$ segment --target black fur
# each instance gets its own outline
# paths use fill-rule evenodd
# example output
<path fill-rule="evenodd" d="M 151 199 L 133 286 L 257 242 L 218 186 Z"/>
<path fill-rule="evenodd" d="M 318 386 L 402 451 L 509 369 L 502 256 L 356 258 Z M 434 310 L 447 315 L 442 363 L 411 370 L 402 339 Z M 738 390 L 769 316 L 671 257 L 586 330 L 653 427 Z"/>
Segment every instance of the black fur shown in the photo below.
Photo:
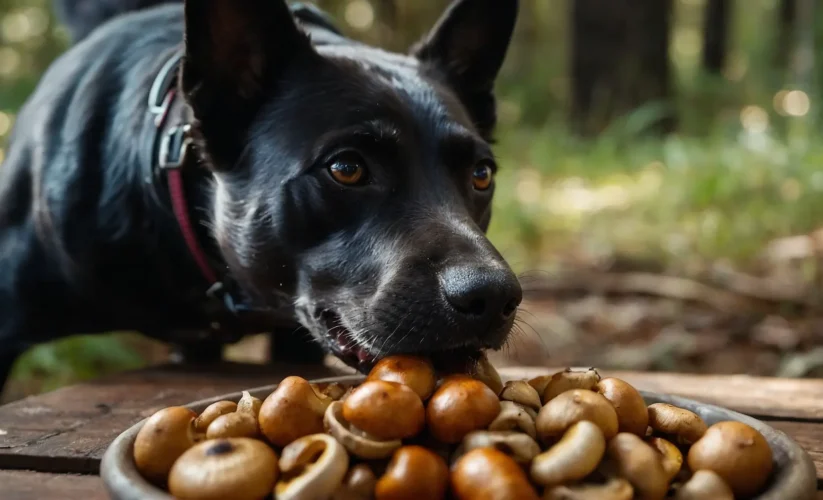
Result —
<path fill-rule="evenodd" d="M 233 278 L 258 305 L 293 308 L 296 323 L 268 327 L 301 328 L 326 350 L 361 368 L 387 353 L 467 353 L 504 344 L 522 293 L 514 274 L 484 235 L 490 219 L 493 189 L 475 190 L 472 179 L 496 167 L 488 145 L 495 121 L 493 83 L 509 42 L 517 11 L 516 0 L 459 0 L 410 56 L 386 53 L 342 37 L 322 26 L 298 28 L 282 0 L 198 0 L 184 5 L 168 5 L 119 16 L 93 31 L 54 63 L 20 112 L 0 174 L 0 365 L 31 344 L 74 333 L 137 330 L 162 339 L 209 345 L 204 335 L 213 320 L 200 305 L 205 285 L 190 257 L 170 212 L 151 197 L 143 178 L 153 129 L 147 110 L 148 89 L 170 51 L 186 40 L 180 88 L 194 112 L 198 165 L 185 170 L 192 217 L 198 221 L 200 240 L 221 272 Z M 366 172 L 361 183 L 350 187 L 334 180 L 331 170 L 358 171 Z M 246 325 L 238 333 L 261 331 L 259 323 Z"/>

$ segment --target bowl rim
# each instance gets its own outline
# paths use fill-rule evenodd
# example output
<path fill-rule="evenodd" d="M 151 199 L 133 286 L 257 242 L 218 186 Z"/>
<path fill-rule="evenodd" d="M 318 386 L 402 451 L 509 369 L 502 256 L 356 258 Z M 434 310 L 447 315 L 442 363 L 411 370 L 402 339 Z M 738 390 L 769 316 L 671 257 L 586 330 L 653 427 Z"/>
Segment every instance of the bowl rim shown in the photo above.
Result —
<path fill-rule="evenodd" d="M 770 483 L 769 489 L 751 500 L 815 500 L 817 492 L 817 478 L 815 466 L 811 458 L 803 448 L 786 434 L 753 417 L 721 407 L 682 397 L 640 390 L 641 394 L 648 404 L 656 402 L 667 403 L 693 411 L 704 419 L 714 422 L 725 420 L 736 420 L 751 426 L 760 432 L 772 446 L 773 454 L 779 451 L 783 456 L 783 466 L 779 468 Z M 100 475 L 110 496 L 118 500 L 173 500 L 172 496 L 145 480 L 137 471 L 132 458 L 135 437 L 148 417 L 136 423 L 118 435 L 108 447 L 101 461 Z M 187 408 L 200 410 L 217 401 L 239 399 L 243 391 L 237 391 L 181 405 Z M 366 378 L 362 375 L 345 375 L 308 380 L 312 383 L 359 383 Z M 278 383 L 253 388 L 245 390 L 255 395 L 269 394 L 277 388 Z M 781 445 L 778 450 L 774 450 L 773 442 Z M 512 380 L 511 376 L 503 379 Z M 715 418 L 722 415 L 721 419 Z"/>

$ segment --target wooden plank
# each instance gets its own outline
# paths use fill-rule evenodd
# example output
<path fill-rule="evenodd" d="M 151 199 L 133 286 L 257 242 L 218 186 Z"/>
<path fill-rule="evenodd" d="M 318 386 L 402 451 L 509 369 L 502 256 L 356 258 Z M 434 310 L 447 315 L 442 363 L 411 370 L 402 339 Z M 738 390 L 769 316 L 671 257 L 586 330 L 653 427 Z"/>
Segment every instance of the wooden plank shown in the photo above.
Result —
<path fill-rule="evenodd" d="M 173 366 L 127 373 L 108 379 L 90 382 L 60 389 L 50 393 L 31 397 L 0 407 L 0 469 L 27 469 L 50 472 L 95 473 L 99 470 L 99 461 L 111 441 L 121 432 L 133 424 L 163 407 L 186 403 L 252 387 L 275 383 L 285 376 L 298 373 L 308 378 L 331 376 L 339 373 L 324 365 L 311 368 L 279 365 L 276 369 L 259 365 L 228 365 L 217 367 L 184 368 Z"/>
<path fill-rule="evenodd" d="M 823 420 L 823 380 L 815 379 L 792 379 L 757 377 L 742 375 L 700 375 L 692 374 L 613 371 L 603 370 L 601 375 L 621 378 L 640 389 L 677 395 L 721 406 L 754 416 L 768 418 L 815 421 Z M 559 370 L 539 367 L 512 367 L 500 369 L 501 374 L 522 378 L 528 378 L 553 372 Z"/>
<path fill-rule="evenodd" d="M 95 476 L 45 473 L 32 471 L 18 471 L 0 470 L 0 494 L 4 500 L 59 500 L 72 499 L 95 500 L 105 500 L 109 498 L 99 477 Z"/>
<path fill-rule="evenodd" d="M 775 421 L 768 421 L 769 425 L 785 433 L 803 447 L 811 457 L 815 464 L 819 483 L 823 482 L 823 424 L 803 422 Z"/>

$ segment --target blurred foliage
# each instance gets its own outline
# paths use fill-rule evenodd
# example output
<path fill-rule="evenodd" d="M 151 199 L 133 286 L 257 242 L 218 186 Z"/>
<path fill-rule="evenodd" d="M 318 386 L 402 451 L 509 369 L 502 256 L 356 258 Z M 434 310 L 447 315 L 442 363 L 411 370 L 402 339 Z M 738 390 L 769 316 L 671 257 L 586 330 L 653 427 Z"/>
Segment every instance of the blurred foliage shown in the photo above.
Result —
<path fill-rule="evenodd" d="M 655 257 L 684 272 L 706 260 L 731 259 L 743 265 L 771 238 L 811 230 L 823 219 L 823 135 L 817 130 L 820 94 L 815 73 L 804 75 L 802 88 L 792 84 L 797 80 L 787 61 L 775 60 L 778 0 L 736 0 L 727 65 L 720 78 L 700 72 L 701 33 L 705 0 L 677 0 L 670 53 L 674 68 L 680 129 L 676 135 L 657 140 L 644 139 L 643 131 L 661 109 L 649 105 L 621 119 L 596 141 L 582 141 L 569 134 L 565 126 L 569 89 L 567 63 L 569 26 L 566 20 L 569 0 L 523 0 L 518 29 L 499 83 L 500 109 L 499 143 L 496 152 L 503 166 L 498 183 L 491 237 L 518 271 L 549 268 L 556 256 L 567 252 L 595 255 L 619 252 Z M 65 31 L 55 23 L 48 0 L 0 0 L 0 152 L 17 109 L 31 92 L 43 70 L 67 46 Z M 421 37 L 449 2 L 445 0 L 321 0 L 317 3 L 334 15 L 348 35 L 403 52 Z M 44 377 L 57 383 L 139 364 L 120 337 L 77 338 L 33 349 L 17 366 L 15 377 Z M 815 22 L 814 45 L 823 45 L 823 24 Z"/>

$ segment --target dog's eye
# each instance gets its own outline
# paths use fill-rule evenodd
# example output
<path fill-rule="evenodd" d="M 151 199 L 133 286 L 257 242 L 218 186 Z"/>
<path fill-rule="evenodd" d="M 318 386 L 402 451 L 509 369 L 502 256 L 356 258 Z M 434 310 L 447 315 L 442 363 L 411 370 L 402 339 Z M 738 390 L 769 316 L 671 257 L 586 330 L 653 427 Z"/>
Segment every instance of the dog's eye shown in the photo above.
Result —
<path fill-rule="evenodd" d="M 493 175 L 493 171 L 490 165 L 486 162 L 482 162 L 476 166 L 472 174 L 472 181 L 474 189 L 481 191 L 488 189 L 492 183 Z"/>
<path fill-rule="evenodd" d="M 332 177 L 338 182 L 345 185 L 356 185 L 361 184 L 366 180 L 367 174 L 363 158 L 356 154 L 357 153 L 343 153 L 333 158 L 329 164 L 329 171 Z"/>

